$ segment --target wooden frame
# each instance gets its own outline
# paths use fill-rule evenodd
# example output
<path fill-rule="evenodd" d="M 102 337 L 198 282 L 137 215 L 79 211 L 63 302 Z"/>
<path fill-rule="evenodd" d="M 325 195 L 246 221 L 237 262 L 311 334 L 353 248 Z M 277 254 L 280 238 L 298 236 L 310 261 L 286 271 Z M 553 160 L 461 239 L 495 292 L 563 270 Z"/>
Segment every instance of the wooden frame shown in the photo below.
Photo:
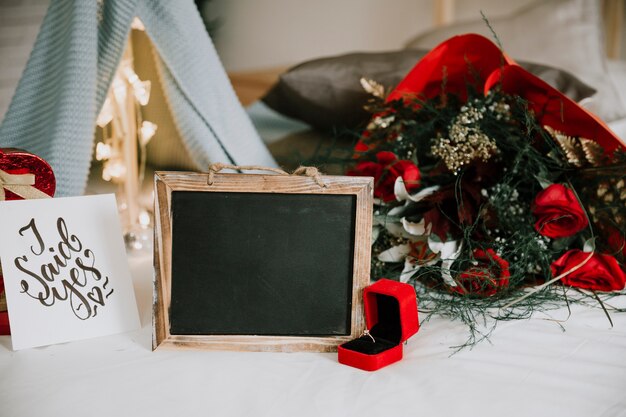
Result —
<path fill-rule="evenodd" d="M 338 345 L 361 335 L 365 328 L 362 301 L 362 290 L 369 284 L 370 266 L 373 189 L 373 178 L 364 177 L 321 176 L 326 187 L 320 187 L 313 178 L 302 176 L 243 174 L 215 174 L 211 185 L 207 184 L 209 174 L 176 172 L 155 172 L 155 179 L 154 291 L 153 310 L 153 350 L 157 348 L 188 348 L 218 350 L 334 352 Z M 354 195 L 356 199 L 354 245 L 352 303 L 350 334 L 339 336 L 280 336 L 224 335 L 170 335 L 169 307 L 171 302 L 172 264 L 172 230 L 171 197 L 172 191 L 229 192 L 237 193 L 332 194 Z"/>

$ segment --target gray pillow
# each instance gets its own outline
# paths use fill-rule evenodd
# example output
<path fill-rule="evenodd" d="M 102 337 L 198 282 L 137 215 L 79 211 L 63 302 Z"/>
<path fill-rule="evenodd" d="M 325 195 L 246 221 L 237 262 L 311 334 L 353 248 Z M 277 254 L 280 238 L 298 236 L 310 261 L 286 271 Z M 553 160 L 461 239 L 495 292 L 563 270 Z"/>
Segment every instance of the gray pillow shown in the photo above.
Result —
<path fill-rule="evenodd" d="M 407 49 L 391 52 L 369 53 L 354 53 L 308 61 L 291 68 L 280 76 L 278 81 L 262 99 L 269 107 L 286 116 L 304 121 L 314 127 L 323 130 L 353 128 L 367 121 L 370 117 L 363 108 L 370 96 L 360 86 L 360 78 L 365 77 L 378 82 L 390 89 L 396 86 L 429 50 Z M 579 101 L 593 94 L 595 90 L 565 71 L 543 65 L 520 62 L 522 66 L 574 100 Z"/>

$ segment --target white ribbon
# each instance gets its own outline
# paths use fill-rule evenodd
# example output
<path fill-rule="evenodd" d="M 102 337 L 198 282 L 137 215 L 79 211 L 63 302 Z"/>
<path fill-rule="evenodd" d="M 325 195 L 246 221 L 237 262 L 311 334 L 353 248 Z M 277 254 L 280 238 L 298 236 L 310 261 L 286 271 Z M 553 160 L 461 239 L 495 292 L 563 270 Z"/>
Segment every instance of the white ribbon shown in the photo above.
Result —
<path fill-rule="evenodd" d="M 42 191 L 34 187 L 35 181 L 35 174 L 10 174 L 0 169 L 0 201 L 4 201 L 6 197 L 5 194 L 5 189 L 25 199 L 33 199 L 50 198 L 50 196 Z"/>

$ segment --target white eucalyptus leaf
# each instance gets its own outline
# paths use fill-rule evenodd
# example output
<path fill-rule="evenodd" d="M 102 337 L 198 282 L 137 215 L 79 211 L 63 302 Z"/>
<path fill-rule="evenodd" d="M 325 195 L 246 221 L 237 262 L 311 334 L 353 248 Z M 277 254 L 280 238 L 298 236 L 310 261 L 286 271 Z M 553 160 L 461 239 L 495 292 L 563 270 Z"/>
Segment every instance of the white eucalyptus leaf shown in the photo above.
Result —
<path fill-rule="evenodd" d="M 596 248 L 596 244 L 595 243 L 596 237 L 592 237 L 585 241 L 583 248 L 583 252 L 589 253 L 594 252 Z"/>
<path fill-rule="evenodd" d="M 454 260 L 447 259 L 442 261 L 442 267 L 441 265 L 442 274 L 442 278 L 445 283 L 450 286 L 453 287 L 457 286 L 457 284 L 454 280 L 451 275 L 450 270 L 454 261 Z"/>
<path fill-rule="evenodd" d="M 422 236 L 430 233 L 430 230 L 432 226 L 430 223 L 427 228 L 424 218 L 418 223 L 411 222 L 405 218 L 401 219 L 404 230 L 410 234 L 416 236 Z"/>
<path fill-rule="evenodd" d="M 404 183 L 403 179 L 399 175 L 396 179 L 394 185 L 394 193 L 398 201 L 409 201 L 418 202 L 434 193 L 441 187 L 437 185 L 428 187 L 421 190 L 417 193 L 413 195 L 409 194 Z"/>
<path fill-rule="evenodd" d="M 398 222 L 399 224 L 400 220 L 400 217 L 394 216 L 392 216 L 388 214 L 374 214 L 373 219 L 373 225 L 377 225 L 384 226 L 389 223 Z"/>
<path fill-rule="evenodd" d="M 394 186 L 394 193 L 396 197 L 397 201 L 405 201 L 409 199 L 409 195 L 407 190 L 406 189 L 404 182 L 401 176 L 398 176 L 395 181 Z"/>
<path fill-rule="evenodd" d="M 442 259 L 449 259 L 456 260 L 460 254 L 462 249 L 462 241 L 451 241 L 445 243 L 442 249 L 441 254 Z"/>
<path fill-rule="evenodd" d="M 442 242 L 437 239 L 429 237 L 428 243 L 430 250 L 436 253 L 439 253 L 442 264 L 441 268 L 442 272 L 442 278 L 447 285 L 451 286 L 455 286 L 457 285 L 451 275 L 450 270 L 454 262 L 460 254 L 462 249 L 462 241 L 452 240 L 446 242 Z"/>
<path fill-rule="evenodd" d="M 409 244 L 404 244 L 402 245 L 394 246 L 382 252 L 378 255 L 378 259 L 382 262 L 400 262 L 405 259 L 410 252 L 410 248 Z"/>
<path fill-rule="evenodd" d="M 391 222 L 384 225 L 388 233 L 395 237 L 407 239 L 411 241 L 416 241 L 424 239 L 424 235 L 417 235 L 413 234 L 407 230 L 403 224 L 397 222 L 391 223 Z M 430 227 L 427 227 L 428 231 L 430 230 Z"/>
<path fill-rule="evenodd" d="M 405 204 L 405 205 L 392 208 L 387 214 L 389 216 L 397 216 L 401 215 L 403 211 L 404 211 L 408 204 Z"/>
<path fill-rule="evenodd" d="M 376 226 L 375 225 L 372 229 L 371 242 L 372 246 L 374 244 L 380 234 L 380 227 Z"/>
<path fill-rule="evenodd" d="M 417 193 L 408 197 L 414 202 L 418 202 L 427 197 L 431 195 L 440 189 L 440 186 L 436 185 L 435 186 L 427 187 L 421 190 Z"/>
<path fill-rule="evenodd" d="M 422 267 L 410 257 L 406 257 L 404 267 L 401 273 L 400 278 L 400 282 L 404 283 L 408 282 L 415 272 Z"/>
<path fill-rule="evenodd" d="M 441 259 L 456 259 L 460 253 L 462 246 L 461 241 L 457 240 L 449 240 L 445 242 L 440 241 L 436 235 L 430 235 L 428 239 L 428 243 L 429 247 L 432 252 L 440 254 Z"/>
<path fill-rule="evenodd" d="M 407 233 L 401 223 L 390 223 L 392 222 L 385 224 L 385 227 L 388 233 L 395 237 L 401 238 L 403 237 L 407 237 Z"/>

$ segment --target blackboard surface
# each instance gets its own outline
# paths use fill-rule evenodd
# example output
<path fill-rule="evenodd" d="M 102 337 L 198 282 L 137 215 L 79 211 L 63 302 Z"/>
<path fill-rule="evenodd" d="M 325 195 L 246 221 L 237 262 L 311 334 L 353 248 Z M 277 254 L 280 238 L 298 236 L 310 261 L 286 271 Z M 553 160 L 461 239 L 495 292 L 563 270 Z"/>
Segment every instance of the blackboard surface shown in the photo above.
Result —
<path fill-rule="evenodd" d="M 297 336 L 350 335 L 351 325 L 353 264 L 356 202 L 356 196 L 339 194 L 329 195 L 217 192 L 173 191 L 171 195 L 172 230 L 172 265 L 171 302 L 169 314 L 171 335 L 270 335 Z"/>

